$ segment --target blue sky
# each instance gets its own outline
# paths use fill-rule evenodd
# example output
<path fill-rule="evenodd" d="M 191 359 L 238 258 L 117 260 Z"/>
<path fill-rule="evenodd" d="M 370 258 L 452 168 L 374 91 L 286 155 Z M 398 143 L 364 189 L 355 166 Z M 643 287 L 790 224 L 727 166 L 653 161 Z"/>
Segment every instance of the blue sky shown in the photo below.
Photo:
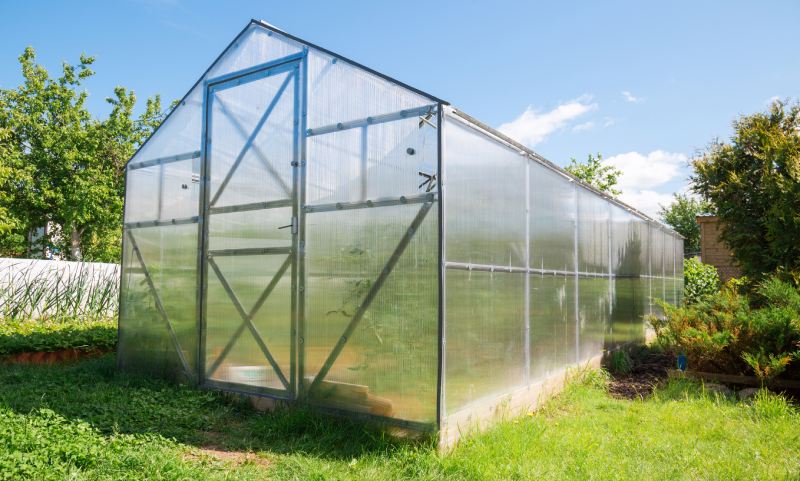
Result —
<path fill-rule="evenodd" d="M 0 11 L 0 87 L 11 88 L 21 81 L 16 59 L 27 44 L 36 47 L 41 62 L 55 73 L 63 60 L 75 62 L 82 51 L 97 57 L 96 76 L 85 85 L 91 94 L 89 106 L 98 117 L 108 112 L 104 100 L 118 84 L 135 90 L 141 99 L 159 92 L 166 101 L 179 98 L 250 18 L 259 18 L 447 100 L 468 113 L 511 134 L 554 162 L 565 166 L 570 157 L 584 158 L 590 152 L 600 152 L 611 162 L 623 168 L 623 199 L 651 213 L 675 191 L 684 188 L 689 171 L 684 162 L 715 138 L 729 136 L 731 121 L 738 115 L 765 109 L 771 97 L 797 98 L 800 85 L 800 44 L 796 35 L 800 1 L 545 2 L 487 2 L 447 1 L 355 2 L 133 0 L 111 2 L 3 2 Z"/>

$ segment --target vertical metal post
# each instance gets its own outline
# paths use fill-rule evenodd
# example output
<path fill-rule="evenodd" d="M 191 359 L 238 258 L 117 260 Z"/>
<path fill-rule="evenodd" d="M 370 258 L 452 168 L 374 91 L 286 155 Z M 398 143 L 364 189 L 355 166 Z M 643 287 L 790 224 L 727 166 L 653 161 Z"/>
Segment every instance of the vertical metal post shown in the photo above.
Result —
<path fill-rule="evenodd" d="M 206 312 L 207 302 L 207 275 L 206 256 L 209 218 L 208 213 L 208 200 L 210 181 L 210 156 L 211 140 L 210 136 L 211 126 L 212 97 L 209 93 L 208 85 L 204 84 L 203 89 L 200 171 L 199 188 L 198 227 L 197 272 L 197 303 L 196 310 L 198 339 L 197 378 L 198 383 L 202 385 L 205 381 L 206 340 L 207 324 Z"/>
<path fill-rule="evenodd" d="M 607 288 L 608 286 L 608 327 L 603 329 L 604 335 L 603 343 L 605 344 L 605 333 L 608 332 L 613 344 L 613 323 L 610 315 L 613 313 L 613 302 L 615 277 L 614 276 L 614 251 L 612 246 L 614 239 L 614 231 L 615 225 L 613 216 L 615 212 L 610 203 L 606 205 L 608 210 L 607 231 L 607 237 L 608 267 L 607 271 L 608 275 Z"/>
<path fill-rule="evenodd" d="M 300 143 L 301 131 L 300 108 L 301 97 L 300 88 L 300 64 L 296 64 L 293 71 L 293 143 L 292 172 L 292 247 L 291 278 L 290 361 L 289 387 L 290 397 L 297 398 L 299 381 L 297 375 L 298 299 L 301 293 L 299 291 L 297 270 L 299 245 L 299 218 L 302 214 L 298 196 L 300 177 L 299 172 L 300 168 Z"/>
<path fill-rule="evenodd" d="M 528 385 L 530 381 L 531 348 L 530 337 L 531 332 L 530 325 L 530 268 L 530 222 L 531 196 L 530 161 L 524 154 L 522 157 L 525 164 L 525 245 L 525 266 L 526 268 L 524 282 L 524 355 L 525 363 L 523 371 L 524 373 L 524 384 Z"/>
<path fill-rule="evenodd" d="M 127 203 L 128 181 L 128 168 L 126 167 L 123 174 L 124 178 L 123 214 L 121 248 L 120 271 L 120 282 L 118 296 L 118 318 L 117 335 L 118 343 L 116 361 L 117 369 L 122 369 L 123 359 L 119 354 L 119 341 L 121 337 L 123 321 L 123 313 L 125 312 L 124 301 L 124 295 L 127 291 L 125 252 L 126 247 L 125 234 L 125 226 L 127 219 Z"/>
<path fill-rule="evenodd" d="M 575 363 L 580 359 L 580 316 L 579 285 L 580 281 L 579 272 L 579 239 L 580 217 L 580 203 L 579 188 L 577 184 L 573 183 L 574 187 L 575 211 L 574 248 L 574 259 L 575 283 L 574 290 L 575 332 L 574 336 L 575 350 Z"/>
<path fill-rule="evenodd" d="M 163 217 L 163 210 L 164 190 L 164 186 L 165 166 L 163 161 L 159 163 L 159 181 L 158 185 L 159 193 L 158 198 L 157 219 L 162 221 Z"/>
<path fill-rule="evenodd" d="M 368 125 L 361 126 L 360 139 L 360 200 L 365 201 L 367 198 L 367 188 L 368 156 Z"/>
<path fill-rule="evenodd" d="M 305 207 L 306 203 L 307 179 L 307 120 L 309 99 L 308 98 L 308 48 L 304 46 L 304 53 L 300 66 L 301 72 L 300 87 L 301 94 L 298 99 L 300 104 L 299 131 L 300 139 L 299 152 L 298 179 L 295 191 L 298 225 L 298 229 L 295 253 L 296 258 L 292 270 L 293 282 L 297 283 L 296 327 L 297 333 L 293 341 L 297 346 L 297 352 L 293 362 L 297 362 L 297 392 L 296 397 L 304 398 L 306 394 L 305 378 L 305 359 L 306 325 L 305 310 L 307 290 L 305 265 L 306 219 Z"/>
<path fill-rule="evenodd" d="M 652 297 L 652 250 L 653 244 L 652 227 L 649 221 L 645 221 L 647 226 L 648 242 L 647 261 L 648 265 L 647 267 L 648 275 L 648 283 L 647 287 L 648 291 L 648 311 L 651 316 L 653 314 Z"/>
<path fill-rule="evenodd" d="M 445 266 L 446 258 L 446 217 L 444 184 L 446 163 L 445 154 L 444 135 L 443 131 L 445 127 L 443 104 L 439 103 L 437 107 L 437 161 L 438 215 L 438 294 L 438 333 L 437 398 L 436 415 L 438 427 L 440 430 L 445 422 L 445 417 L 446 350 L 446 270 Z"/>

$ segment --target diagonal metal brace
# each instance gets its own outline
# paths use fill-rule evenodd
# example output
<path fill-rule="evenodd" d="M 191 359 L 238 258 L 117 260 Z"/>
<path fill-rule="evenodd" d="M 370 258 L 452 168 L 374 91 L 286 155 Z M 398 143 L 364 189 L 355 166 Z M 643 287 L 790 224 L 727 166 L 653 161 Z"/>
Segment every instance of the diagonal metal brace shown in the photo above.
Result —
<path fill-rule="evenodd" d="M 292 256 L 288 256 L 287 258 L 274 275 L 272 279 L 260 296 L 248 314 L 248 319 L 253 319 L 261 307 L 291 264 Z M 207 371 L 206 377 L 211 377 L 219 367 L 230 352 L 238 339 L 244 331 L 247 326 L 247 322 L 242 322 L 230 339 L 218 357 Z"/>
<path fill-rule="evenodd" d="M 186 375 L 190 380 L 193 377 L 187 361 L 184 355 L 179 341 L 161 301 L 137 243 L 131 231 L 127 230 L 126 232 L 130 241 L 133 250 L 137 258 L 152 296 L 157 309 L 168 330 L 171 340 L 178 355 L 183 369 Z"/>
<path fill-rule="evenodd" d="M 235 294 L 213 258 L 209 256 L 208 263 L 212 268 L 235 307 L 247 328 L 250 330 L 253 337 L 267 360 L 286 389 L 290 389 L 289 383 L 283 374 L 279 366 L 266 345 L 257 329 L 248 315 L 244 310 L 238 298 Z"/>
<path fill-rule="evenodd" d="M 253 151 L 264 166 L 267 171 L 278 184 L 283 191 L 288 197 L 292 197 L 292 191 L 281 178 L 280 174 L 272 165 L 272 161 L 270 161 L 258 145 L 253 145 Z M 223 112 L 228 118 L 239 133 L 245 139 L 249 138 L 245 129 L 236 117 L 231 114 L 222 99 L 218 97 L 214 100 L 218 103 Z M 286 79 L 291 78 L 293 74 L 289 74 Z M 209 205 L 213 205 L 213 203 L 209 203 Z"/>
<path fill-rule="evenodd" d="M 241 163 L 246 153 L 251 147 L 282 96 L 285 90 L 295 75 L 293 72 L 288 74 L 279 88 L 273 98 L 244 144 L 231 167 L 219 187 L 213 198 L 208 205 L 212 206 L 215 205 Z"/>
<path fill-rule="evenodd" d="M 311 384 L 307 392 L 309 396 L 320 384 L 325 378 L 351 336 L 394 268 L 432 206 L 433 202 L 424 202 L 411 224 L 395 249 L 378 277 L 372 285 L 358 309 L 348 324 L 340 338 Z"/>

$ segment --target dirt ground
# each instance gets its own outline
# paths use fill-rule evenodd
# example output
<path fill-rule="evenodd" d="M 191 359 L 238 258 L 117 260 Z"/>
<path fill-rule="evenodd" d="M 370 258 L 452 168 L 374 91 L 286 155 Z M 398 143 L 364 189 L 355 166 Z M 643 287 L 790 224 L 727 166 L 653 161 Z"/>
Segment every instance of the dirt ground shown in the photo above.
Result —
<path fill-rule="evenodd" d="M 609 387 L 610 394 L 615 397 L 625 399 L 642 399 L 648 397 L 652 392 L 655 385 L 667 378 L 667 370 L 672 367 L 673 361 L 672 357 L 667 354 L 648 351 L 647 352 L 637 353 L 634 357 L 632 370 L 626 374 L 612 372 L 612 380 Z"/>

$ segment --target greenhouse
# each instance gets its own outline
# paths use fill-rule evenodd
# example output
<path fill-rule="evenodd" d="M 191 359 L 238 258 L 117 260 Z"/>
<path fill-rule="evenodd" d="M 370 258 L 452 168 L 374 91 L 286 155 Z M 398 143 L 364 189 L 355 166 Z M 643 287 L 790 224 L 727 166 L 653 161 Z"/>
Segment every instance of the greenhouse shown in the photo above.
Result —
<path fill-rule="evenodd" d="M 675 304 L 682 295 L 683 238 L 643 213 L 580 182 L 544 158 L 440 99 L 253 19 L 213 63 L 127 165 L 118 364 L 121 369 L 171 377 L 204 387 L 311 405 L 323 411 L 368 418 L 416 430 L 441 433 L 447 443 L 470 425 L 489 420 L 503 409 L 533 405 L 555 389 L 569 367 L 597 363 L 604 352 L 645 339 L 648 314 L 658 314 L 658 299 Z"/>

